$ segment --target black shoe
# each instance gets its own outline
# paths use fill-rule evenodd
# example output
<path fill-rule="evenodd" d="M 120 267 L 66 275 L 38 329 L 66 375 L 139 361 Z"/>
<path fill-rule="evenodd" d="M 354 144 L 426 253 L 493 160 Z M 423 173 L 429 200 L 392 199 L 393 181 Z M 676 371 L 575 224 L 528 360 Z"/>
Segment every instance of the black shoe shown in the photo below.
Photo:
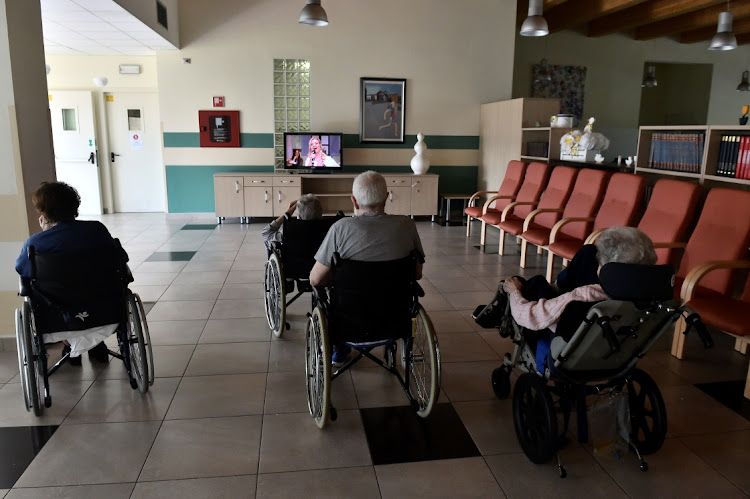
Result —
<path fill-rule="evenodd" d="M 89 359 L 94 360 L 98 362 L 104 363 L 108 362 L 109 358 L 109 352 L 107 347 L 103 341 L 88 351 Z"/>
<path fill-rule="evenodd" d="M 82 364 L 82 360 L 80 356 L 76 357 L 68 357 L 68 363 L 69 363 L 73 366 L 81 366 Z M 64 356 L 71 353 L 71 347 L 68 345 L 64 345 L 62 352 L 63 357 Z"/>

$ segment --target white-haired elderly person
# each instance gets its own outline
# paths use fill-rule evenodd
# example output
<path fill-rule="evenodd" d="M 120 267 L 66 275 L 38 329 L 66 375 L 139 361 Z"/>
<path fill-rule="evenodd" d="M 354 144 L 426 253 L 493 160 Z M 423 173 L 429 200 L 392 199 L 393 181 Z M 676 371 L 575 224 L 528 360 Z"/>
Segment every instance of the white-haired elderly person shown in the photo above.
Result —
<path fill-rule="evenodd" d="M 360 261 L 389 261 L 408 257 L 415 249 L 422 258 L 424 253 L 414 220 L 402 215 L 390 215 L 385 213 L 385 207 L 388 195 L 387 185 L 383 176 L 375 171 L 367 171 L 358 175 L 353 182 L 351 198 L 355 209 L 355 216 L 341 219 L 331 227 L 315 256 L 316 261 L 310 273 L 310 283 L 314 286 L 321 286 L 327 284 L 330 274 L 330 265 L 334 252 L 338 252 L 341 258 Z M 337 364 L 344 361 L 349 352 L 348 347 L 334 345 L 333 361 Z M 422 279 L 422 263 L 416 263 L 416 279 Z"/>
<path fill-rule="evenodd" d="M 290 203 L 289 207 L 284 214 L 279 217 L 264 228 L 261 234 L 265 243 L 268 244 L 272 242 L 281 242 L 283 237 L 282 230 L 284 220 L 290 218 L 296 210 L 300 220 L 314 220 L 321 219 L 323 215 L 322 205 L 319 199 L 312 194 L 304 194 L 299 199 Z"/>

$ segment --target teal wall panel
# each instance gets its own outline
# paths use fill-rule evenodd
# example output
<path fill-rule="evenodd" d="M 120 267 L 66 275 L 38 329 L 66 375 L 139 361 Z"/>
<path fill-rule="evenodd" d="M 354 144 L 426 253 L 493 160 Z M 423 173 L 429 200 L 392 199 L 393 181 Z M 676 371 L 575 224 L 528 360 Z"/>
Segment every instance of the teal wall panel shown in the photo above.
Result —
<path fill-rule="evenodd" d="M 190 132 L 186 133 L 164 132 L 164 147 L 168 148 L 185 147 L 183 148 L 194 147 L 200 147 L 200 142 L 199 133 Z M 273 134 L 269 133 L 240 133 L 240 147 L 247 148 L 272 148 L 274 145 L 273 140 Z"/>
<path fill-rule="evenodd" d="M 166 165 L 168 208 L 170 213 L 191 213 L 214 212 L 215 208 L 214 201 L 214 191 L 213 174 L 221 172 L 273 172 L 273 166 L 188 166 Z"/>

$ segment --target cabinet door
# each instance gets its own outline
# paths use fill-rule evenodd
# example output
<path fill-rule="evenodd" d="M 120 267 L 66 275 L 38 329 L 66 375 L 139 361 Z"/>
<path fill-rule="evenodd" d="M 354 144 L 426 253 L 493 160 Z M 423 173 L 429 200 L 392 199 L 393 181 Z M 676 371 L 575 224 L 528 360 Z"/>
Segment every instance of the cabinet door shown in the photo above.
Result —
<path fill-rule="evenodd" d="M 216 176 L 214 180 L 215 208 L 217 217 L 244 217 L 243 181 L 243 177 L 236 177 Z"/>
<path fill-rule="evenodd" d="M 386 213 L 394 215 L 410 215 L 411 203 L 411 187 L 407 186 L 397 187 L 388 186 L 388 197 L 386 202 L 385 211 Z"/>
<path fill-rule="evenodd" d="M 438 177 L 434 176 L 414 176 L 412 180 L 411 205 L 411 215 L 437 215 L 438 186 Z"/>
<path fill-rule="evenodd" d="M 273 195 L 272 188 L 269 184 L 268 186 L 248 187 L 244 188 L 244 201 L 245 209 L 244 216 L 251 217 L 271 217 L 273 214 Z"/>
<path fill-rule="evenodd" d="M 281 216 L 288 208 L 290 203 L 301 196 L 301 186 L 293 186 L 285 187 L 273 186 L 273 216 Z"/>

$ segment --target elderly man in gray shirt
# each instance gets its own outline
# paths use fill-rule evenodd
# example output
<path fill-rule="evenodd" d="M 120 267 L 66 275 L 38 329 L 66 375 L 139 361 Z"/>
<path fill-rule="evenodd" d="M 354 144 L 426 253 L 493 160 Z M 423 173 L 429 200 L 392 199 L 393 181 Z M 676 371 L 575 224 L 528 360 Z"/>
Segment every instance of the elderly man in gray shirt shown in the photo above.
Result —
<path fill-rule="evenodd" d="M 389 215 L 384 212 L 388 194 L 387 187 L 384 177 L 375 171 L 367 171 L 357 176 L 353 182 L 352 197 L 356 216 L 342 219 L 334 224 L 315 255 L 316 262 L 310 274 L 310 283 L 314 286 L 325 285 L 329 279 L 331 260 L 334 252 L 338 252 L 341 258 L 362 261 L 384 261 L 400 259 L 409 256 L 414 249 L 423 257 L 424 253 L 415 224 L 410 218 L 400 215 Z M 416 278 L 422 279 L 422 263 L 417 263 Z"/>

